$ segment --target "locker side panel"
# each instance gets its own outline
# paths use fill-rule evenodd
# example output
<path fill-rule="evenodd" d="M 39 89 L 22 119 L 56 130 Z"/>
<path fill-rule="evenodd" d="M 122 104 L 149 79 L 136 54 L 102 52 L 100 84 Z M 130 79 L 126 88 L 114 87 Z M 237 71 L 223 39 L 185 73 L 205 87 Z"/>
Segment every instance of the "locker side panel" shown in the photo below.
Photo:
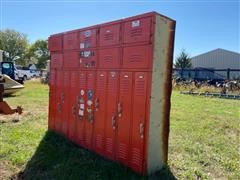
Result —
<path fill-rule="evenodd" d="M 77 141 L 75 137 L 76 137 L 76 126 L 78 115 L 77 109 L 77 105 L 78 101 L 77 96 L 78 89 L 77 84 L 78 83 L 77 78 L 77 71 L 73 71 L 71 72 L 70 81 L 70 87 L 69 91 L 70 99 L 70 104 L 68 109 L 69 111 L 69 118 L 68 135 L 69 139 L 75 142 Z"/>
<path fill-rule="evenodd" d="M 95 94 L 94 113 L 94 145 L 95 151 L 96 151 L 101 154 L 105 153 L 104 152 L 104 130 L 105 120 L 106 102 L 106 89 L 107 73 L 104 71 L 98 71 L 96 77 L 96 90 Z"/>
<path fill-rule="evenodd" d="M 86 71 L 80 71 L 82 72 L 78 72 L 78 93 L 77 91 L 78 99 L 78 106 L 77 111 L 78 115 L 77 122 L 77 134 L 76 132 L 77 143 L 82 146 L 84 146 L 85 140 L 85 132 L 84 134 L 85 128 L 85 119 L 84 119 L 86 112 L 85 114 L 86 104 L 86 95 L 87 97 L 86 91 L 86 87 L 87 83 L 86 78 Z"/>
<path fill-rule="evenodd" d="M 69 117 L 69 106 L 70 98 L 69 94 L 70 88 L 70 72 L 68 71 L 64 71 L 63 79 L 64 83 L 64 87 L 62 88 L 64 88 L 63 92 L 64 90 L 63 97 L 63 103 L 62 108 L 63 106 L 62 113 L 62 133 L 66 136 L 68 135 Z"/>
<path fill-rule="evenodd" d="M 87 74 L 87 80 L 86 99 L 85 124 L 85 138 L 86 136 L 85 143 L 86 147 L 90 149 L 92 148 L 93 127 L 94 119 L 94 109 L 95 91 L 95 72 L 93 71 L 88 71 Z"/>
<path fill-rule="evenodd" d="M 143 155 L 144 136 L 146 112 L 147 89 L 147 81 L 148 79 L 147 72 L 136 72 L 134 78 L 133 102 L 133 106 L 132 104 L 133 110 L 132 125 L 131 140 L 130 161 L 130 167 L 136 171 L 137 172 L 142 173 L 143 165 L 143 161 L 144 153 Z"/>
<path fill-rule="evenodd" d="M 131 103 L 132 95 L 132 73 L 130 72 L 121 72 L 120 77 L 120 84 L 119 101 L 117 109 L 118 109 L 118 122 L 117 143 L 117 160 L 123 163 L 124 164 L 128 165 L 129 157 L 129 145 L 130 129 L 131 117 L 132 101 Z"/>
<path fill-rule="evenodd" d="M 63 44 L 62 41 L 62 36 L 60 35 L 58 36 L 53 36 L 49 37 L 48 42 L 48 49 L 51 51 L 61 51 L 62 49 Z"/>
<path fill-rule="evenodd" d="M 49 112 L 48 127 L 50 130 L 54 130 L 55 128 L 56 105 L 56 71 L 55 69 L 51 69 L 50 74 L 50 83 L 49 90 L 50 88 L 49 95 Z"/>
<path fill-rule="evenodd" d="M 106 93 L 107 91 L 107 95 L 106 104 L 107 104 L 106 111 L 105 132 L 105 156 L 106 156 L 111 159 L 114 159 L 115 151 L 115 133 L 117 130 L 117 115 L 118 117 L 117 110 L 118 91 L 119 77 L 119 73 L 115 71 L 113 71 L 108 73 L 107 88 Z"/>

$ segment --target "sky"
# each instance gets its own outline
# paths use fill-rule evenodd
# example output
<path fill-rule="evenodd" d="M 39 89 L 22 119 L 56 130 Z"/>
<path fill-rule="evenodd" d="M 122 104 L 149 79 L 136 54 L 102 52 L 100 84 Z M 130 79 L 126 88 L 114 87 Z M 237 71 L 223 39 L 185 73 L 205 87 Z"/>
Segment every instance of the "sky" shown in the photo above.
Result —
<path fill-rule="evenodd" d="M 176 57 L 183 48 L 192 56 L 194 56 L 217 48 L 221 48 L 236 52 L 240 52 L 240 31 L 239 27 L 240 21 L 240 4 L 239 0 L 163 0 L 114 0 L 107 0 L 103 1 L 97 0 L 41 0 L 0 0 L 0 29 L 2 30 L 7 28 L 14 29 L 20 32 L 27 34 L 29 42 L 32 43 L 38 39 L 47 39 L 49 35 L 69 30 L 76 29 L 114 20 L 139 14 L 152 11 L 156 11 L 173 19 L 176 20 L 175 49 L 174 56 Z"/>

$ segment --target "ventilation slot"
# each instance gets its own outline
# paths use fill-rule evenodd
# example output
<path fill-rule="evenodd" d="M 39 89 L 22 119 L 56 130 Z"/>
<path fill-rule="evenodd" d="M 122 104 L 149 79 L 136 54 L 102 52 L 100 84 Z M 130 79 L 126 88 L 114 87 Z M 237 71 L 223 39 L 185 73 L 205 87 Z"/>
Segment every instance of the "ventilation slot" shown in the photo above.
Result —
<path fill-rule="evenodd" d="M 133 37 L 141 36 L 142 34 L 142 29 L 140 28 L 136 28 L 138 29 L 132 29 L 131 32 L 130 36 Z"/>
<path fill-rule="evenodd" d="M 135 95 L 139 96 L 143 96 L 145 93 L 145 84 L 144 80 L 138 80 L 137 82 L 136 80 L 135 91 Z"/>

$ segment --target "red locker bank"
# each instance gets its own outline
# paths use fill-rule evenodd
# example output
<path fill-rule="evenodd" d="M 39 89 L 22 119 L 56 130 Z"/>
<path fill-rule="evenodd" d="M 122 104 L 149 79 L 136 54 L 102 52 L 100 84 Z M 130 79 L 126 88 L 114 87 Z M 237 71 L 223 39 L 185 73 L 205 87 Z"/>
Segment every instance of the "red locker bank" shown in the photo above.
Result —
<path fill-rule="evenodd" d="M 107 23 L 52 35 L 49 38 L 48 44 L 51 55 L 49 116 L 49 129 L 63 135 L 75 143 L 112 160 L 116 161 L 129 167 L 140 174 L 150 174 L 162 168 L 167 161 L 168 151 L 169 122 L 171 87 L 171 80 L 173 53 L 175 26 L 175 21 L 165 16 L 159 14 L 154 12 L 144 14 Z"/>

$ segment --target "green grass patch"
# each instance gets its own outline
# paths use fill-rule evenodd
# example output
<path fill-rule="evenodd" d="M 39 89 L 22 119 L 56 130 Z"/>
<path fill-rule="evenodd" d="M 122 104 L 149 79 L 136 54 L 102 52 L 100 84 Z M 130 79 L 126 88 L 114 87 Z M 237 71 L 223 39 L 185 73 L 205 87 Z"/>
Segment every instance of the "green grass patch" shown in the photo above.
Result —
<path fill-rule="evenodd" d="M 10 175 L 13 178 L 36 179 L 148 179 L 149 177 L 140 176 L 125 167 L 101 157 L 89 151 L 75 145 L 64 138 L 52 132 L 47 131 L 48 90 L 48 86 L 40 84 L 38 81 L 31 81 L 25 84 L 25 89 L 21 91 L 14 96 L 5 98 L 12 107 L 20 105 L 24 108 L 24 112 L 20 117 L 20 122 L 15 122 L 6 120 L 1 123 L 0 160 L 0 170 L 9 171 L 9 173 L 3 173 L 3 179 L 7 179 Z M 161 171 L 150 177 L 154 179 L 174 179 L 174 176 L 179 179 L 240 179 L 239 158 L 239 139 L 240 101 L 182 95 L 177 92 L 173 92 L 172 99 L 171 120 L 169 152 L 169 168 L 165 168 Z M 16 114 L 13 118 L 18 118 Z M 8 119 L 13 117 L 9 115 Z"/>

